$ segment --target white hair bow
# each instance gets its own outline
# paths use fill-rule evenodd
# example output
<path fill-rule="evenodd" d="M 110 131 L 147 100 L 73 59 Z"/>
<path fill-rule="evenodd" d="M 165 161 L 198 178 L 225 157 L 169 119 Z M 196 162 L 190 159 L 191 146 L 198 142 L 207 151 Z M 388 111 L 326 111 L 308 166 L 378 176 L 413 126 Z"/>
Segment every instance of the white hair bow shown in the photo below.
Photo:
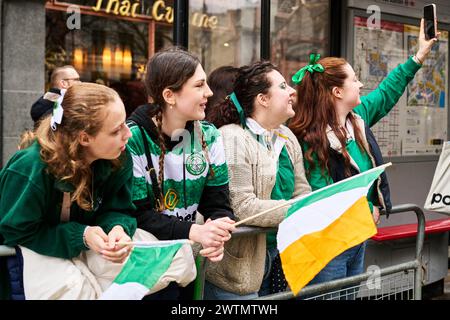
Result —
<path fill-rule="evenodd" d="M 52 114 L 51 121 L 51 129 L 55 132 L 57 128 L 57 124 L 61 124 L 64 110 L 63 110 L 62 106 L 62 102 L 65 94 L 66 93 L 66 89 L 62 89 L 60 90 L 61 92 L 59 98 L 55 101 Z"/>

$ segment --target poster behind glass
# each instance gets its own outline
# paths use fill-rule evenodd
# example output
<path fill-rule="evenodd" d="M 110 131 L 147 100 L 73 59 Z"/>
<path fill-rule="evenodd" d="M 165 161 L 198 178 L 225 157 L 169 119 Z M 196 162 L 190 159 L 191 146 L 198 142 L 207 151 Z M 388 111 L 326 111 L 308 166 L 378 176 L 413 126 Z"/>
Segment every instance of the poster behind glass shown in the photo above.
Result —
<path fill-rule="evenodd" d="M 405 92 L 391 112 L 372 128 L 384 156 L 400 156 L 439 155 L 443 142 L 447 140 L 448 86 L 448 31 L 441 30 L 440 41 L 434 45 L 422 68 L 418 71 Z M 419 28 L 412 25 L 382 20 L 379 28 L 372 28 L 368 26 L 366 18 L 354 16 L 354 61 L 353 65 L 356 73 L 360 80 L 364 85 L 361 94 L 366 94 L 375 89 L 378 85 L 397 65 L 406 61 L 408 57 L 417 52 L 417 45 Z"/>

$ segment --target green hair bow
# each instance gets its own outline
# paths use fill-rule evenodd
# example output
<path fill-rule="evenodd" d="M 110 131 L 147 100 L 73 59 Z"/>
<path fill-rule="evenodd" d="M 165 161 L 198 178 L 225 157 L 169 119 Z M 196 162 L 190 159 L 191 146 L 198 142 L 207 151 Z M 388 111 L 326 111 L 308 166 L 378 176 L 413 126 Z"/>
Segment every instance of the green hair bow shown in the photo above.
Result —
<path fill-rule="evenodd" d="M 304 77 L 306 72 L 307 71 L 311 73 L 318 72 L 322 73 L 325 70 L 323 66 L 317 62 L 320 58 L 320 54 L 311 53 L 310 55 L 310 59 L 309 64 L 300 69 L 292 78 L 293 83 L 297 84 L 296 85 L 300 84 Z"/>
<path fill-rule="evenodd" d="M 242 107 L 237 98 L 236 94 L 233 91 L 229 96 L 229 97 L 232 101 L 238 113 L 242 127 L 245 128 L 246 128 L 246 119 L 244 111 Z"/>

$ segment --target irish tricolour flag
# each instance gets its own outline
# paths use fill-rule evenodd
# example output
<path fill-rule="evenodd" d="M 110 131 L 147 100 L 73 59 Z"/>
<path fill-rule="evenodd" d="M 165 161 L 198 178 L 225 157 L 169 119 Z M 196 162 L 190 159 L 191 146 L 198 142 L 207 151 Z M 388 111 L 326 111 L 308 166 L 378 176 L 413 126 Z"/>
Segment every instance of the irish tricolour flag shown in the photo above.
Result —
<path fill-rule="evenodd" d="M 111 300 L 140 300 L 146 295 L 160 290 L 167 286 L 170 282 L 174 281 L 178 282 L 181 286 L 185 286 L 190 282 L 195 279 L 196 273 L 195 265 L 189 240 L 156 241 L 137 241 L 133 242 L 134 247 L 128 259 L 110 287 L 103 293 L 100 299 Z"/>
<path fill-rule="evenodd" d="M 335 257 L 346 250 L 361 243 L 372 236 L 377 232 L 368 203 L 366 196 L 373 183 L 390 163 L 354 176 L 311 193 L 296 201 L 289 209 L 284 220 L 279 226 L 277 237 L 277 241 L 284 273 L 291 290 L 296 295 L 322 269 Z"/>

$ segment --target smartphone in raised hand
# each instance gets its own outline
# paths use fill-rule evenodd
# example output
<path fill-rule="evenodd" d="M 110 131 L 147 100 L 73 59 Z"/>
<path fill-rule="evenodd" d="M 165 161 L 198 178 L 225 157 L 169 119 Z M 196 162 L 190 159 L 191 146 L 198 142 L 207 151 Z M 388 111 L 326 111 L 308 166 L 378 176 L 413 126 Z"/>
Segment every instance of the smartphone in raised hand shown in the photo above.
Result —
<path fill-rule="evenodd" d="M 430 5 L 425 5 L 423 9 L 423 15 L 425 26 L 425 36 L 426 40 L 429 40 L 435 38 L 437 34 L 437 24 L 436 9 L 436 5 L 434 4 L 428 4 Z"/>

